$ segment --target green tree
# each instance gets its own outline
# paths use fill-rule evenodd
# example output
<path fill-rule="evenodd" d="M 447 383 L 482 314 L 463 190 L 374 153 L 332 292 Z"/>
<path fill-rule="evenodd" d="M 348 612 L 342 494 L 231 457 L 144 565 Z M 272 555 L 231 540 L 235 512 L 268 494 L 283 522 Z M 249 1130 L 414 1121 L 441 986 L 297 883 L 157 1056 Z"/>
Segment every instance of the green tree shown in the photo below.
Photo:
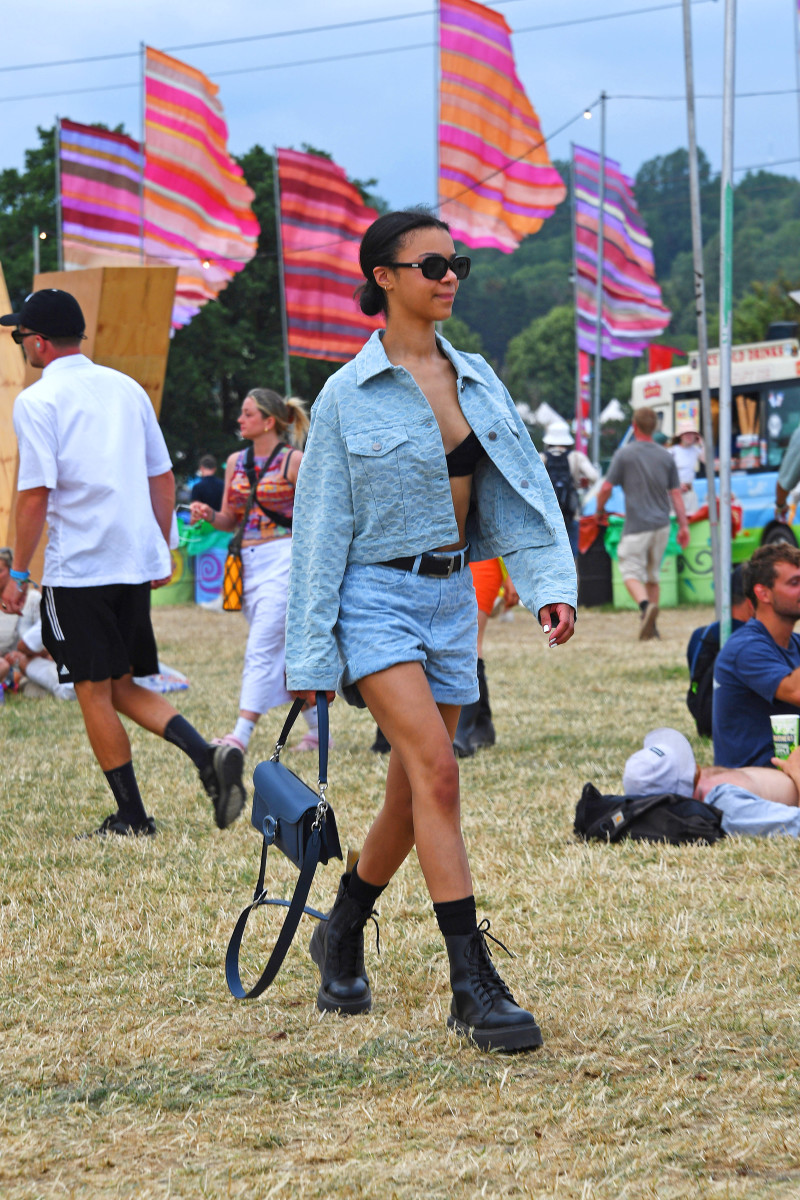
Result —
<path fill-rule="evenodd" d="M 0 171 L 0 245 L 2 249 L 2 265 L 12 304 L 16 307 L 31 290 L 33 279 L 33 230 L 35 225 L 49 236 L 40 243 L 40 270 L 44 272 L 57 270 L 57 219 L 55 199 L 55 130 L 38 127 L 39 147 L 26 151 L 24 171 L 8 168 Z"/>
<path fill-rule="evenodd" d="M 442 335 L 458 350 L 467 353 L 483 354 L 483 347 L 480 335 L 471 330 L 465 322 L 458 317 L 454 316 L 442 323 Z"/>

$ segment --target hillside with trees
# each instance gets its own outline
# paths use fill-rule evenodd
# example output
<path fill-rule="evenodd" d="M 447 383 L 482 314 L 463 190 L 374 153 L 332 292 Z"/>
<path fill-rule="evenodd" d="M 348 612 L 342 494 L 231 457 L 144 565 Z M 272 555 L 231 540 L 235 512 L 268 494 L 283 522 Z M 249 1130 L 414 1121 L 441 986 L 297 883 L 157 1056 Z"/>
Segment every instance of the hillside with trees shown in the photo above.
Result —
<path fill-rule="evenodd" d="M 255 196 L 254 207 L 261 226 L 257 255 L 229 286 L 186 327 L 176 332 L 170 351 L 161 420 L 173 456 L 191 466 L 199 452 L 227 453 L 231 446 L 241 400 L 249 388 L 264 384 L 283 390 L 272 157 L 256 145 L 239 160 Z M 534 406 L 543 400 L 567 416 L 574 406 L 574 342 L 570 200 L 566 200 L 533 238 L 527 238 L 512 256 L 489 250 L 470 251 L 474 269 L 458 296 L 455 315 L 443 332 L 461 349 L 483 352 L 498 370 L 515 398 Z M 761 340 L 771 320 L 794 320 L 799 310 L 786 292 L 800 287 L 800 182 L 763 170 L 745 175 L 735 188 L 734 231 L 734 341 Z M 642 164 L 635 178 L 635 193 L 642 217 L 653 242 L 657 277 L 673 317 L 662 341 L 686 350 L 696 346 L 687 152 L 680 149 Z M 14 304 L 30 290 L 32 272 L 31 232 L 35 224 L 51 235 L 41 245 L 41 270 L 56 269 L 53 130 L 39 129 L 40 145 L 27 153 L 24 171 L 0 171 L 0 241 L 7 284 Z M 719 267 L 719 183 L 701 152 L 700 165 L 710 345 L 716 340 Z M 311 401 L 338 364 L 291 358 L 293 392 Z M 646 367 L 639 359 L 604 363 L 602 395 L 627 400 L 632 376 Z M 371 204 L 381 208 L 386 204 L 370 192 L 376 181 L 358 184 Z M 567 181 L 569 164 L 556 164 Z"/>

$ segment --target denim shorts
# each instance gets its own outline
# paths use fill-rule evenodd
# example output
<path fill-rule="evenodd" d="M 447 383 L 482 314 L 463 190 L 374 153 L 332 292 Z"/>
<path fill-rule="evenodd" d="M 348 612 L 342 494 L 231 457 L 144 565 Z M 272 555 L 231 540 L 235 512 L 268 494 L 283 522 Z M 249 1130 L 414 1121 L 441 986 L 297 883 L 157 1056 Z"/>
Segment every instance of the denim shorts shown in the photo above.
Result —
<path fill-rule="evenodd" d="M 403 662 L 421 662 L 436 703 L 462 705 L 478 699 L 477 670 L 477 608 L 471 570 L 464 568 L 445 579 L 421 575 L 378 564 L 351 564 L 346 568 L 340 591 L 339 615 L 334 631 L 343 669 L 336 688 L 353 706 L 365 707 L 356 686 L 359 679 Z"/>

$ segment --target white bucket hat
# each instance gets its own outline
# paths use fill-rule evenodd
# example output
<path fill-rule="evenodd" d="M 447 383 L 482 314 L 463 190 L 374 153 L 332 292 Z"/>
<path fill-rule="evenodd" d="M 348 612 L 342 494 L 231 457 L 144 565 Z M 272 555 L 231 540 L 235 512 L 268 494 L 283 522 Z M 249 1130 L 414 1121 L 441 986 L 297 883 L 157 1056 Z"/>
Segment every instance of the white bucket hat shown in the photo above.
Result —
<path fill-rule="evenodd" d="M 662 727 L 651 731 L 644 737 L 644 748 L 629 756 L 624 769 L 622 785 L 624 795 L 652 795 L 664 792 L 671 792 L 691 798 L 694 792 L 696 768 L 695 758 L 691 747 L 684 735 L 672 728 Z"/>
<path fill-rule="evenodd" d="M 570 446 L 574 445 L 574 440 L 566 422 L 562 421 L 554 421 L 548 426 L 543 438 L 543 444 L 550 446 Z"/>

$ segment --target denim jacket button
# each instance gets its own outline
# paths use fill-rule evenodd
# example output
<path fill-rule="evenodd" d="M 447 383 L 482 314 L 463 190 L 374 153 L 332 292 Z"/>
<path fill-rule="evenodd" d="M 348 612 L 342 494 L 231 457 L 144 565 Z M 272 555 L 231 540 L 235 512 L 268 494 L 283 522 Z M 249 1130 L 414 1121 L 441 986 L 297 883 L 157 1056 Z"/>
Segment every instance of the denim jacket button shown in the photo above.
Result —
<path fill-rule="evenodd" d="M 489 440 L 493 441 L 497 439 L 497 433 L 494 431 L 489 431 L 488 436 Z"/>
<path fill-rule="evenodd" d="M 527 488 L 529 485 L 529 483 L 527 479 L 522 479 L 520 482 L 520 486 L 523 488 Z"/>
<path fill-rule="evenodd" d="M 379 442 L 374 442 L 372 448 L 375 452 L 380 451 L 381 447 L 381 443 Z"/>

